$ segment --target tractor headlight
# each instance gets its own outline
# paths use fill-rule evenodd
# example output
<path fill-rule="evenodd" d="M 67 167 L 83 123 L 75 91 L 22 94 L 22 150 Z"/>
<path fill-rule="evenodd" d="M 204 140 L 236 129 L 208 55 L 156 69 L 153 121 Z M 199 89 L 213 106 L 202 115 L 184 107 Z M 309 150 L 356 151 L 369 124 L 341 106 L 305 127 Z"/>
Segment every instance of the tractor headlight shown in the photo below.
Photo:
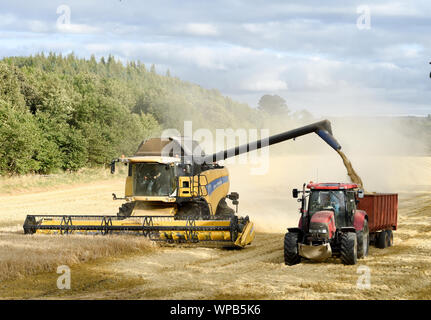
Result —
<path fill-rule="evenodd" d="M 312 222 L 310 223 L 309 232 L 313 238 L 320 239 L 328 239 L 329 237 L 329 235 L 328 226 L 323 223 L 316 222 Z"/>
<path fill-rule="evenodd" d="M 327 230 L 325 229 L 310 229 L 310 231 L 309 229 L 310 233 L 321 233 L 326 234 L 327 232 Z"/>

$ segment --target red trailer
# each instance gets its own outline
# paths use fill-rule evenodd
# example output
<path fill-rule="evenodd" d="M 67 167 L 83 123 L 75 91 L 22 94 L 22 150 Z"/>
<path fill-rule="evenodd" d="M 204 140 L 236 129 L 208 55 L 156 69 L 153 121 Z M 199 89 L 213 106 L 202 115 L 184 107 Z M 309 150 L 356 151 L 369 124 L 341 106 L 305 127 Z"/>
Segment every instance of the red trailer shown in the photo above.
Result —
<path fill-rule="evenodd" d="M 356 209 L 363 210 L 367 213 L 370 236 L 370 242 L 374 244 L 379 248 L 384 248 L 393 244 L 393 235 L 392 231 L 397 229 L 398 203 L 398 194 L 380 193 L 368 193 L 361 199 L 360 199 Z"/>

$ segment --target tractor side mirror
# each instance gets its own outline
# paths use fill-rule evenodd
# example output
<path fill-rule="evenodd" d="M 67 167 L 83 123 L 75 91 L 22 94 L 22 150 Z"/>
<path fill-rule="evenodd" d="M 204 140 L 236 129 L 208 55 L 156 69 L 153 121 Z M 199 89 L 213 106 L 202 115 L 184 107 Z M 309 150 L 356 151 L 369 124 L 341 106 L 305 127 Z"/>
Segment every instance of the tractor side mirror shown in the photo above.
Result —
<path fill-rule="evenodd" d="M 359 190 L 358 191 L 358 198 L 360 199 L 364 198 L 364 191 L 365 190 L 361 189 Z"/>
<path fill-rule="evenodd" d="M 292 193 L 293 198 L 298 198 L 298 193 L 299 195 L 298 189 L 294 189 L 293 188 Z"/>

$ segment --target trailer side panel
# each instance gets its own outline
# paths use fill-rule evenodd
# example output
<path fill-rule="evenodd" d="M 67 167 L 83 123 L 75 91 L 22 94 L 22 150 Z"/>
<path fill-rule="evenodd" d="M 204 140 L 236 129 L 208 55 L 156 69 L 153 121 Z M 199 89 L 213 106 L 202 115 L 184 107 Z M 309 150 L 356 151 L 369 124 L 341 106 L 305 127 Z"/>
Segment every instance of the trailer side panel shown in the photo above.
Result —
<path fill-rule="evenodd" d="M 359 200 L 358 209 L 366 211 L 368 218 L 368 223 L 370 232 L 374 232 L 387 229 L 396 230 L 397 228 L 398 202 L 398 194 L 382 194 L 377 193 L 373 194 L 365 194 L 364 198 Z"/>

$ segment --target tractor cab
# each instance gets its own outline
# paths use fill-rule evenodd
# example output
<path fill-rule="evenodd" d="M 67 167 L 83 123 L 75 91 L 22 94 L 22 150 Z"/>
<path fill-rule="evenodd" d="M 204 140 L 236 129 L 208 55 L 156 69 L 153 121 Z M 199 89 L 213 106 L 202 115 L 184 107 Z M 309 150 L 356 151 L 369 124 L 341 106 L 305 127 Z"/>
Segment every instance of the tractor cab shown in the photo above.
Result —
<path fill-rule="evenodd" d="M 324 211 L 332 211 L 334 214 L 336 228 L 339 229 L 343 227 L 353 226 L 353 217 L 356 207 L 356 194 L 357 184 L 322 183 L 317 184 L 312 184 L 306 185 L 310 190 L 307 213 L 310 219 L 316 213 Z"/>
<path fill-rule="evenodd" d="M 302 215 L 299 225 L 303 232 L 307 232 L 313 216 L 332 215 L 336 229 L 339 229 L 347 227 L 352 227 L 354 223 L 354 215 L 356 210 L 356 206 L 359 200 L 357 200 L 363 196 L 363 191 L 358 189 L 357 184 L 335 183 L 314 183 L 310 182 L 306 187 L 309 190 L 305 190 L 305 184 L 302 191 L 298 191 L 298 189 L 293 189 L 293 197 L 298 198 L 299 193 L 302 193 L 302 198 L 298 200 L 302 205 L 300 211 Z M 308 207 L 307 204 L 307 197 L 308 199 Z"/>

